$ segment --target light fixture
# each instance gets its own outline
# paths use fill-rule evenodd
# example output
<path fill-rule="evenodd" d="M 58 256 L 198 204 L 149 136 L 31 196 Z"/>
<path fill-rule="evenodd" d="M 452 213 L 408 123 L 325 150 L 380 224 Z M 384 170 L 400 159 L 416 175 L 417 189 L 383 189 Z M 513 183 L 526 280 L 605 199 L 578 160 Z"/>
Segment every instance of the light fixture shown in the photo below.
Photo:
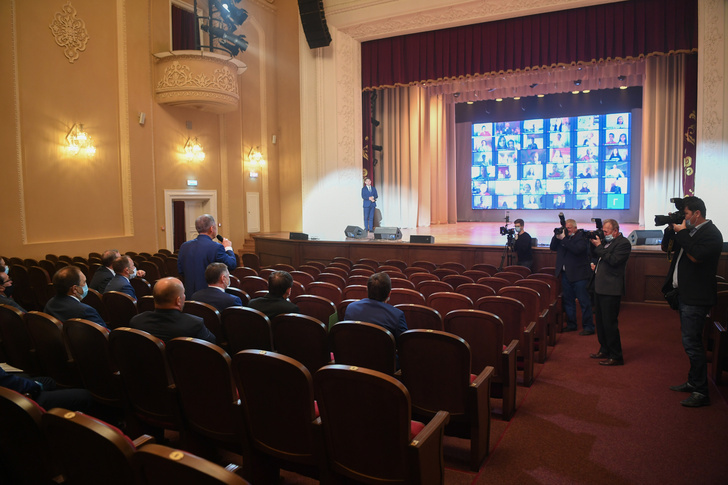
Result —
<path fill-rule="evenodd" d="M 617 79 L 621 82 L 625 81 L 626 80 L 626 76 L 622 75 L 618 76 Z"/>
<path fill-rule="evenodd" d="M 495 101 L 498 102 L 502 102 L 503 100 L 503 98 L 496 98 Z"/>
<path fill-rule="evenodd" d="M 522 98 L 519 96 L 517 96 L 512 99 L 516 100 L 520 100 Z"/>
<path fill-rule="evenodd" d="M 67 145 L 66 148 L 69 153 L 73 156 L 80 154 L 82 154 L 88 157 L 94 157 L 96 150 L 92 139 L 84 129 L 83 124 L 78 124 L 74 123 L 66 136 Z"/>
<path fill-rule="evenodd" d="M 259 174 L 259 170 L 265 165 L 265 161 L 259 147 L 251 147 L 248 154 L 249 172 L 249 178 L 258 178 Z"/>
<path fill-rule="evenodd" d="M 590 90 L 588 89 L 584 90 L 583 89 L 582 93 L 586 94 L 590 93 Z"/>
<path fill-rule="evenodd" d="M 546 95 L 542 94 L 538 94 L 537 96 L 538 98 L 542 98 Z"/>
<path fill-rule="evenodd" d="M 625 86 L 620 86 L 620 88 L 618 89 L 625 90 L 629 87 Z"/>
<path fill-rule="evenodd" d="M 195 136 L 194 140 L 189 136 L 184 146 L 184 154 L 186 160 L 190 162 L 202 162 L 205 158 L 205 154 L 203 148 Z"/>
<path fill-rule="evenodd" d="M 575 95 L 579 94 L 580 92 L 577 90 L 570 92 Z"/>
<path fill-rule="evenodd" d="M 580 79 L 578 79 L 574 81 L 573 82 L 575 86 L 580 86 L 582 82 L 582 80 Z"/>

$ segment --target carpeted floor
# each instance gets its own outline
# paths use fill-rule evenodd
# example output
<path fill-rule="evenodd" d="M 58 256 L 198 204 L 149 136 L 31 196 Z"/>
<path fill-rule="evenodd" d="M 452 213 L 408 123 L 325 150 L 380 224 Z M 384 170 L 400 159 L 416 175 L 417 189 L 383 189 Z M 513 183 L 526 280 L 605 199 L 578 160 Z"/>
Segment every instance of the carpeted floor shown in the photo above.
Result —
<path fill-rule="evenodd" d="M 446 437 L 445 450 L 446 484 L 673 484 L 694 483 L 703 485 L 728 483 L 728 410 L 726 386 L 717 387 L 711 382 L 711 406 L 695 409 L 685 408 L 678 403 L 688 395 L 669 391 L 668 386 L 685 382 L 689 363 L 681 345 L 678 315 L 665 306 L 641 304 L 622 304 L 620 326 L 625 362 L 623 367 L 603 367 L 587 355 L 598 350 L 597 336 L 579 336 L 576 332 L 559 334 L 557 345 L 549 350 L 549 358 L 544 365 L 536 365 L 537 380 L 531 388 L 519 387 L 517 393 L 518 408 L 511 422 L 492 419 L 491 452 L 478 473 L 470 472 L 466 463 L 469 441 Z M 308 479 L 283 471 L 283 484 L 313 483 Z M 501 404 L 493 400 L 494 408 Z"/>

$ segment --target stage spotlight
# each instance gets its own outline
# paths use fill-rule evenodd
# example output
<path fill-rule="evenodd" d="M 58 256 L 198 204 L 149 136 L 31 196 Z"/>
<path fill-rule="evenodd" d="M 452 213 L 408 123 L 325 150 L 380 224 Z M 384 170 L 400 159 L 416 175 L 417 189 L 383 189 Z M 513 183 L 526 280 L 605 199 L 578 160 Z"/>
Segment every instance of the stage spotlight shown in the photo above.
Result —
<path fill-rule="evenodd" d="M 378 127 L 380 125 L 380 121 L 372 118 L 371 122 L 373 126 Z"/>
<path fill-rule="evenodd" d="M 629 87 L 625 86 L 620 86 L 621 91 L 622 90 L 625 90 Z"/>
<path fill-rule="evenodd" d="M 374 151 L 382 151 L 383 149 L 384 148 L 380 145 L 373 145 L 373 147 L 372 147 Z"/>
<path fill-rule="evenodd" d="M 517 96 L 512 99 L 516 100 L 520 100 L 522 98 L 519 96 Z"/>
<path fill-rule="evenodd" d="M 538 86 L 538 83 L 532 83 L 534 84 L 530 84 L 530 88 L 534 88 Z"/>
<path fill-rule="evenodd" d="M 502 102 L 503 100 L 503 98 L 496 98 L 495 101 L 498 102 Z"/>
<path fill-rule="evenodd" d="M 580 79 L 578 79 L 573 82 L 575 86 L 580 86 L 582 82 L 582 80 Z"/>
<path fill-rule="evenodd" d="M 572 91 L 571 93 L 575 95 L 579 94 L 581 92 L 577 91 Z"/>
<path fill-rule="evenodd" d="M 542 94 L 538 94 L 537 96 L 538 98 L 542 98 L 546 95 Z"/>
<path fill-rule="evenodd" d="M 585 95 L 586 94 L 591 93 L 589 92 L 591 91 L 587 89 L 582 91 Z"/>
<path fill-rule="evenodd" d="M 622 75 L 621 75 L 616 78 L 620 81 L 624 81 L 626 80 L 626 76 Z"/>

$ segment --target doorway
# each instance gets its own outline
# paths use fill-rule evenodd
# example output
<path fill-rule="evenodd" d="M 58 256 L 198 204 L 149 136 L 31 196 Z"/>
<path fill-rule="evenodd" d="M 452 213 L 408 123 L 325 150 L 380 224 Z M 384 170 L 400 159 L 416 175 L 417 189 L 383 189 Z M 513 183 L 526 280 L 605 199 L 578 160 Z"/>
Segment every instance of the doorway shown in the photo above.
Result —
<path fill-rule="evenodd" d="M 165 218 L 166 248 L 170 250 L 178 249 L 182 242 L 198 237 L 195 227 L 195 221 L 198 216 L 206 213 L 212 215 L 217 222 L 217 191 L 191 190 L 165 190 Z"/>

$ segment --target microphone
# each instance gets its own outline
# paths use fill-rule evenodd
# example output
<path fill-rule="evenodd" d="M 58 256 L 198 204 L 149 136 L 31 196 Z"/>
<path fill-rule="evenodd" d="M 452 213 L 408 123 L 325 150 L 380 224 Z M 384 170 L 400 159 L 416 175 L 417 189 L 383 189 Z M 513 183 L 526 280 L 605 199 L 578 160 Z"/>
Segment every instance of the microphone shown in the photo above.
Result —
<path fill-rule="evenodd" d="M 216 239 L 222 243 L 224 239 L 221 235 L 218 234 L 216 237 Z"/>

